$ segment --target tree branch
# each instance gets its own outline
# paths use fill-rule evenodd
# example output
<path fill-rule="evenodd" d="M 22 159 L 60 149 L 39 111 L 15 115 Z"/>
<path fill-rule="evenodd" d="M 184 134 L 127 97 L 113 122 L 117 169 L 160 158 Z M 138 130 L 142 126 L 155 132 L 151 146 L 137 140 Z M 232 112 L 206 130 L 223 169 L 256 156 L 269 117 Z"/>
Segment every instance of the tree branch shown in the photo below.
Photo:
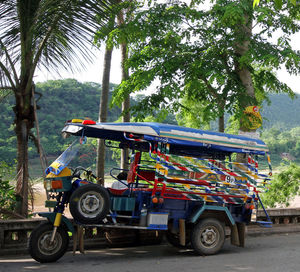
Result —
<path fill-rule="evenodd" d="M 12 90 L 14 89 L 10 86 L 0 86 L 0 90 Z"/>
<path fill-rule="evenodd" d="M 15 67 L 9 54 L 8 53 L 6 46 L 4 45 L 1 39 L 0 40 L 0 44 L 5 53 L 7 59 L 11 67 L 12 71 L 14 75 L 16 86 L 17 88 L 19 84 L 18 80 L 19 81 L 17 73 L 15 69 Z"/>
<path fill-rule="evenodd" d="M 9 91 L 5 93 L 1 95 L 0 96 L 0 103 L 8 96 L 10 95 L 10 91 Z M 3 89 L 6 90 L 8 89 Z M 1 87 L 0 89 L 1 91 Z"/>
<path fill-rule="evenodd" d="M 219 96 L 216 89 L 212 87 L 212 86 L 205 77 L 201 76 L 200 75 L 200 79 L 203 80 L 208 89 L 215 98 L 215 99 L 219 100 Z"/>
<path fill-rule="evenodd" d="M 3 71 L 11 85 L 12 90 L 16 91 L 17 88 L 16 87 L 11 77 L 10 73 L 4 64 L 0 61 L 0 67 Z"/>
<path fill-rule="evenodd" d="M 19 214 L 12 211 L 6 209 L 0 208 L 0 213 L 5 214 L 11 216 L 13 216 L 14 218 L 25 219 L 27 218 Z"/>

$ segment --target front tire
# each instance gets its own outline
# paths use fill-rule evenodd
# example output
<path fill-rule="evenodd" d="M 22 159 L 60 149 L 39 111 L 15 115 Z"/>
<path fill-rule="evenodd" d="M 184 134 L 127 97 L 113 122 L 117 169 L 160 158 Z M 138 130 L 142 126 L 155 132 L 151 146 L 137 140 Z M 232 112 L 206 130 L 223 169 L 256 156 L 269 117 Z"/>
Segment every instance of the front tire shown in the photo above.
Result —
<path fill-rule="evenodd" d="M 100 185 L 92 184 L 88 184 L 80 187 L 75 190 L 72 194 L 70 200 L 70 212 L 75 220 L 82 224 L 94 224 L 98 223 L 105 218 L 109 211 L 110 207 L 110 198 L 108 193 L 106 189 Z"/>
<path fill-rule="evenodd" d="M 50 243 L 51 238 L 53 230 L 53 224 L 48 222 L 42 224 L 32 231 L 29 240 L 29 252 L 32 258 L 41 263 L 54 262 L 56 261 L 64 255 L 68 248 L 69 241 L 69 237 L 67 232 L 63 227 L 58 227 L 53 243 Z"/>
<path fill-rule="evenodd" d="M 225 230 L 224 226 L 221 222 L 216 219 L 212 218 L 208 218 L 200 221 L 195 225 L 192 231 L 191 236 L 191 243 L 193 248 L 197 254 L 202 255 L 214 255 L 222 248 L 225 241 Z"/>

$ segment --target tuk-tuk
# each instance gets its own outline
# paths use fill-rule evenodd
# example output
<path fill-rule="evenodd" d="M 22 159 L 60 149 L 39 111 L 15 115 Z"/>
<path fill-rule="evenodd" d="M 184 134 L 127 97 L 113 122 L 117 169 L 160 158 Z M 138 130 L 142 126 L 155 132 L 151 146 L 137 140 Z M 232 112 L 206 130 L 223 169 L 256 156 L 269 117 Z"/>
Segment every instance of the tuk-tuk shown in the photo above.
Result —
<path fill-rule="evenodd" d="M 164 231 L 167 239 L 173 246 L 191 248 L 199 255 L 212 255 L 220 251 L 225 241 L 225 228 L 230 229 L 231 243 L 238 246 L 244 246 L 245 238 L 245 225 L 256 220 L 255 213 L 260 201 L 259 193 L 267 189 L 271 174 L 271 165 L 267 147 L 263 141 L 254 138 L 157 123 L 97 123 L 91 120 L 75 120 L 66 123 L 62 131 L 65 136 L 73 135 L 79 138 L 46 169 L 47 176 L 44 182 L 45 188 L 54 201 L 47 201 L 47 206 L 55 208 L 53 212 L 38 213 L 49 220 L 39 226 L 30 234 L 29 251 L 34 259 L 40 262 L 53 262 L 63 256 L 68 247 L 70 232 L 74 233 L 74 224 L 63 214 L 68 205 L 75 224 L 84 227 L 96 227 L 106 229 L 132 229 Z M 77 155 L 78 149 L 85 144 L 86 138 L 99 138 L 105 140 L 106 146 L 114 148 L 127 149 L 131 152 L 128 169 L 112 169 L 111 174 L 118 186 L 107 187 L 94 183 L 88 179 L 81 178 L 81 173 L 85 172 L 91 177 L 91 171 L 82 167 L 71 168 L 70 163 Z M 259 173 L 258 158 L 265 156 L 270 172 L 265 174 Z M 272 223 L 267 215 L 268 221 L 258 223 L 265 227 L 271 227 Z M 242 163 L 236 160 L 237 155 L 244 158 Z"/>

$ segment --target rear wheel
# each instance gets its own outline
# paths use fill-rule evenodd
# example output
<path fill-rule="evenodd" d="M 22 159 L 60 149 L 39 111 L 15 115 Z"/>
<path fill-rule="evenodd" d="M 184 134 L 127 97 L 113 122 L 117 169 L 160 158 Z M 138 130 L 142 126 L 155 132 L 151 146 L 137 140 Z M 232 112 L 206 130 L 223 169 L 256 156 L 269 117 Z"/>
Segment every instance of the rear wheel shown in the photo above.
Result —
<path fill-rule="evenodd" d="M 83 224 L 93 224 L 98 223 L 105 218 L 109 211 L 110 205 L 110 200 L 109 195 L 106 189 L 100 185 L 94 184 L 88 184 L 82 186 L 75 190 L 71 196 L 70 201 L 70 211 L 74 219 L 79 222 Z"/>
<path fill-rule="evenodd" d="M 69 237 L 67 232 L 63 227 L 58 227 L 53 242 L 51 242 L 51 238 L 54 226 L 48 222 L 39 226 L 35 229 L 32 232 L 29 239 L 29 252 L 32 258 L 39 262 L 43 263 L 50 262 L 54 262 L 63 256 L 67 250 L 69 242 Z"/>
<path fill-rule="evenodd" d="M 225 230 L 224 226 L 221 222 L 216 219 L 212 218 L 208 218 L 200 221 L 195 225 L 192 231 L 191 236 L 191 243 L 193 248 L 197 254 L 204 255 L 212 255 L 217 253 L 222 247 L 224 243 L 225 239 Z"/>

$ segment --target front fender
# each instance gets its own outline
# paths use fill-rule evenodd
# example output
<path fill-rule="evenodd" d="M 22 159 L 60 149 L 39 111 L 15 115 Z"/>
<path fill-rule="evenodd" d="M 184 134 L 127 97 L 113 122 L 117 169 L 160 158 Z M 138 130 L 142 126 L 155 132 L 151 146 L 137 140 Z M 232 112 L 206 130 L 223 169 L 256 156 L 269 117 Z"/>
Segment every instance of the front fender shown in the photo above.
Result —
<path fill-rule="evenodd" d="M 55 220 L 56 214 L 56 212 L 41 212 L 43 213 L 38 213 L 39 216 L 46 218 L 47 218 L 53 225 Z M 68 218 L 63 215 L 62 216 L 62 221 L 64 225 L 65 223 L 65 225 L 70 232 L 74 233 L 74 227 L 72 223 Z"/>

